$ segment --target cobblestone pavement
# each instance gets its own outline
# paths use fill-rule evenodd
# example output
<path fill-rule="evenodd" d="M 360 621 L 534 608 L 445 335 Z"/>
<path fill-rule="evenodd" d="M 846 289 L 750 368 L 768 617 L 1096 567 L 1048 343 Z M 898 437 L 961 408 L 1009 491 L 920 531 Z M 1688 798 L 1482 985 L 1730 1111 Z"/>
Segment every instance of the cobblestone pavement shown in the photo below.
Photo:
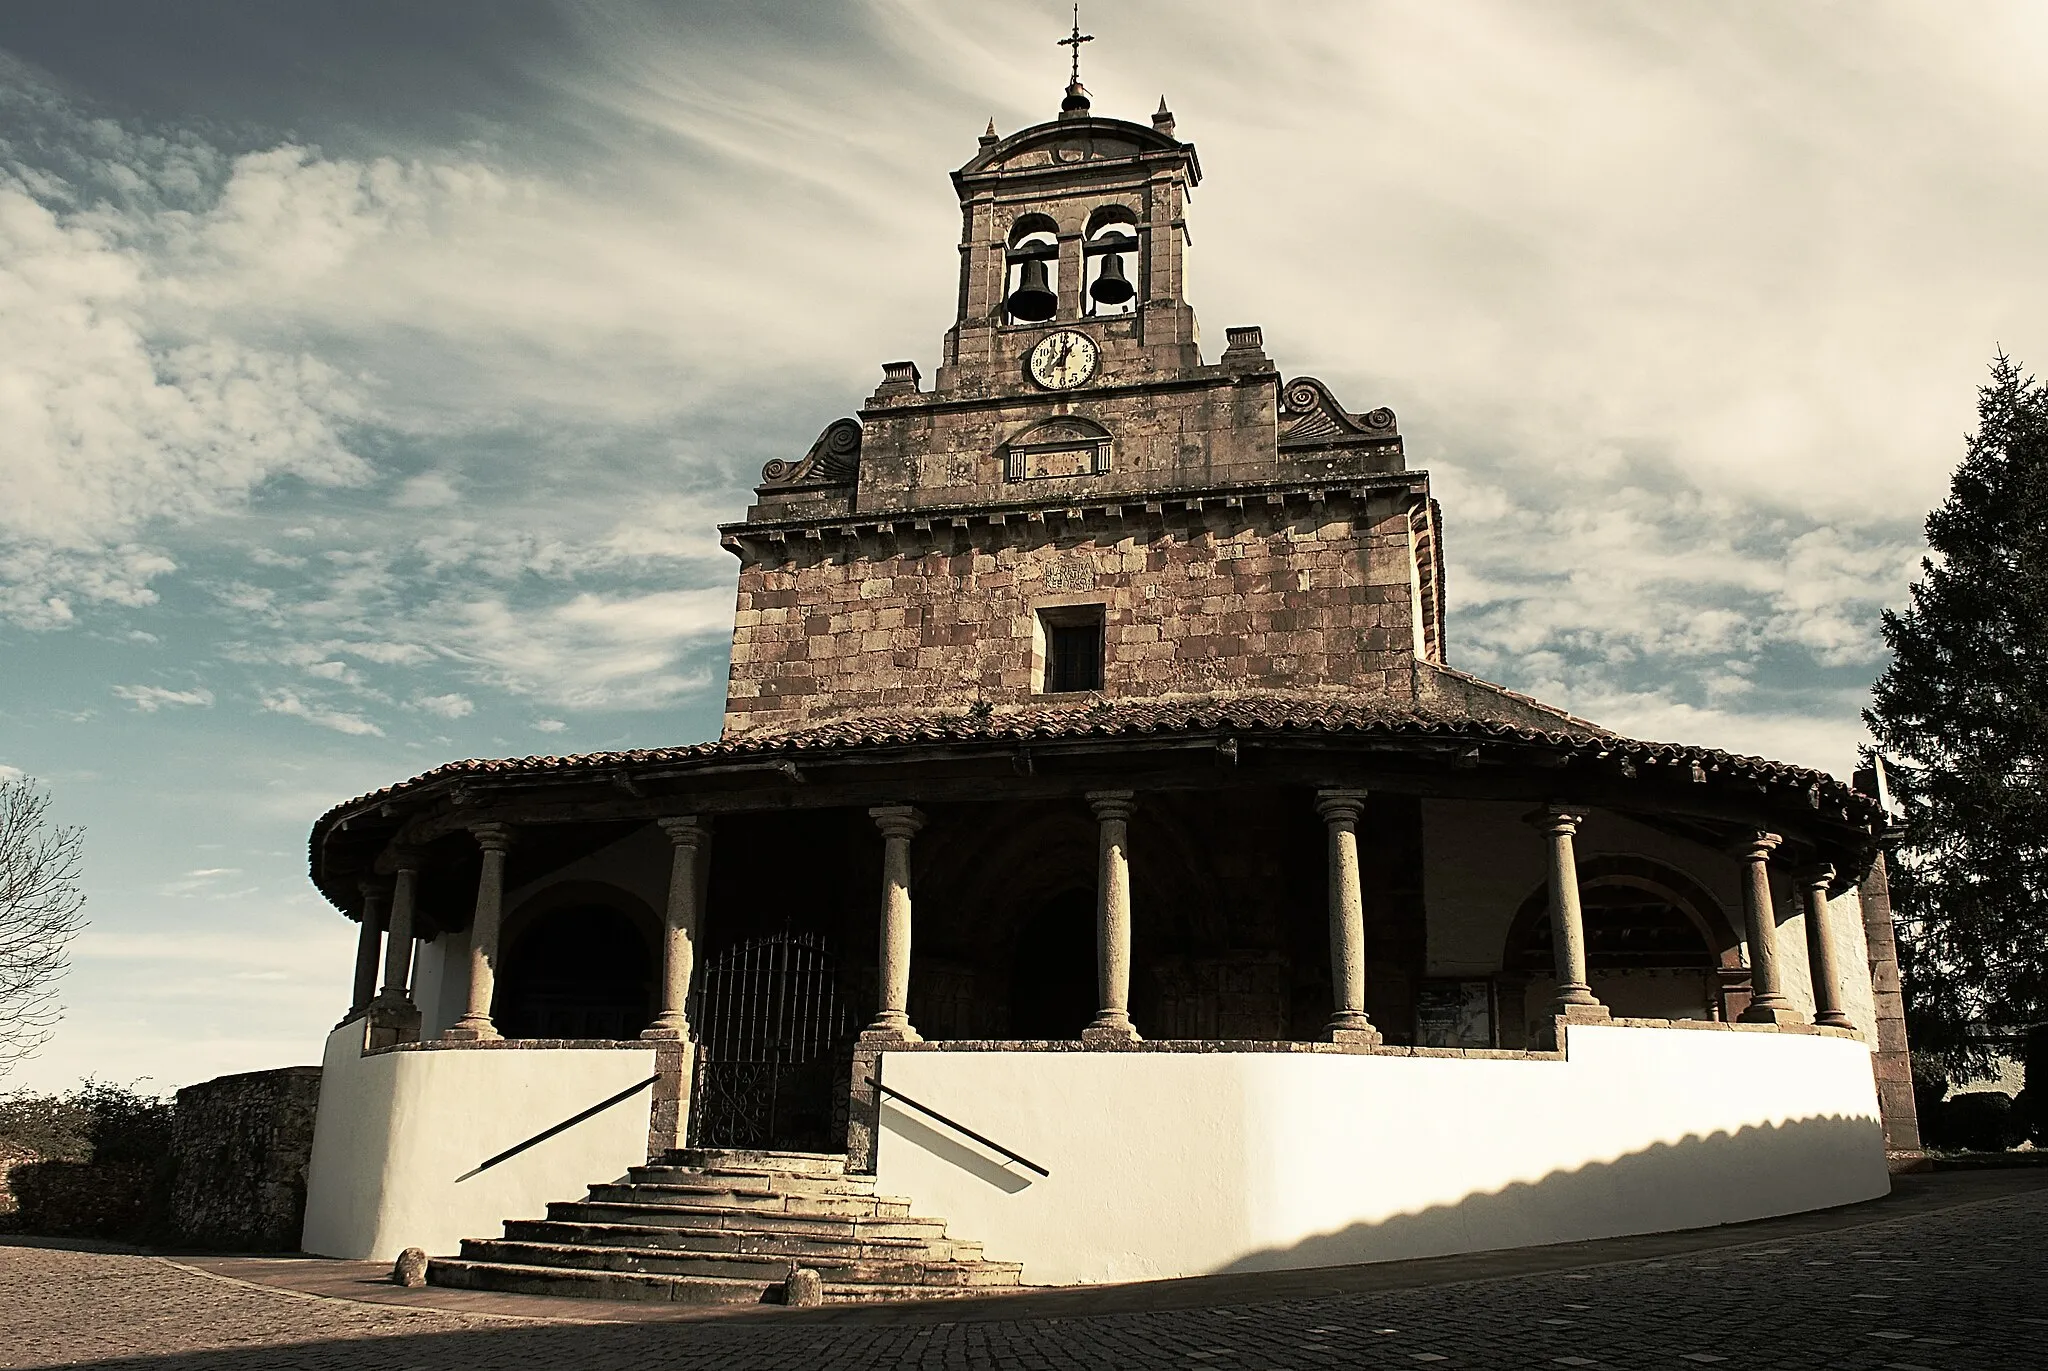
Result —
<path fill-rule="evenodd" d="M 0 1246 L 0 1367 L 96 1364 L 161 1371 L 359 1368 L 716 1369 L 720 1371 L 861 1368 L 1018 1371 L 1376 1367 L 1509 1368 L 1805 1368 L 1852 1371 L 1868 1368 L 2048 1368 L 2048 1188 L 2022 1194 L 1847 1228 L 1573 1270 L 1324 1297 L 1066 1317 L 1004 1318 L 999 1305 L 982 1301 L 968 1318 L 924 1305 L 916 1318 L 833 1310 L 693 1322 L 575 1325 L 489 1320 L 468 1313 L 368 1305 L 251 1287 L 149 1257 Z"/>

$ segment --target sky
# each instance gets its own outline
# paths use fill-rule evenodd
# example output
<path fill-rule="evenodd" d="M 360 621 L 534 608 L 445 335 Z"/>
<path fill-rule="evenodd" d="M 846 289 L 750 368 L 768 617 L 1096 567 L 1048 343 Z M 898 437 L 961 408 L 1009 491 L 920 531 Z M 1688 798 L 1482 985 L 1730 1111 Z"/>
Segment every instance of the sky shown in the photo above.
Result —
<path fill-rule="evenodd" d="M 902 357 L 932 374 L 955 300 L 958 211 L 948 180 L 990 117 L 1004 134 L 1054 116 L 1065 79 L 1067 8 L 1038 0 L 697 3 L 73 0 L 0 6 L 0 775 L 31 774 L 85 833 L 89 927 L 75 943 L 58 1037 L 1 1086 L 62 1089 L 88 1075 L 164 1091 L 227 1072 L 311 1062 L 348 998 L 354 930 L 307 882 L 306 831 L 331 804 L 455 758 L 683 744 L 717 733 L 736 568 L 712 528 L 742 513 L 765 460 L 797 457 Z M 1639 737 L 1712 745 L 1848 773 L 1882 649 L 1879 610 L 1902 603 L 1996 350 L 2048 368 L 2047 10 L 2030 2 L 1354 0 L 1100 0 L 1084 7 L 1084 75 L 1100 113 L 1144 121 L 1164 94 L 1207 177 L 1192 200 L 1189 291 L 1215 355 L 1226 325 L 1259 324 L 1283 373 L 1317 375 L 1354 411 L 1389 405 L 1445 508 L 1450 662 Z"/>

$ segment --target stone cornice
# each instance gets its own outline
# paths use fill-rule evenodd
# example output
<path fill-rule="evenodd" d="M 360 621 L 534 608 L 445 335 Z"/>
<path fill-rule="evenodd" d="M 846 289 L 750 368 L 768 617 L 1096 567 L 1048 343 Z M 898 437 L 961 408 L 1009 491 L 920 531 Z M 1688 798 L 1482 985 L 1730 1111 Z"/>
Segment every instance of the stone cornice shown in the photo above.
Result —
<path fill-rule="evenodd" d="M 1180 489 L 1055 496 L 1037 500 L 1018 500 L 720 524 L 721 545 L 744 559 L 750 542 L 769 552 L 806 540 L 852 542 L 871 537 L 917 538 L 942 528 L 955 529 L 1006 524 L 1013 520 L 1040 525 L 1057 518 L 1069 527 L 1147 519 L 1168 526 L 1200 518 L 1212 507 L 1226 509 L 1299 506 L 1346 500 L 1359 504 L 1376 494 L 1399 493 L 1416 500 L 1429 498 L 1428 472 L 1414 470 L 1326 479 Z"/>

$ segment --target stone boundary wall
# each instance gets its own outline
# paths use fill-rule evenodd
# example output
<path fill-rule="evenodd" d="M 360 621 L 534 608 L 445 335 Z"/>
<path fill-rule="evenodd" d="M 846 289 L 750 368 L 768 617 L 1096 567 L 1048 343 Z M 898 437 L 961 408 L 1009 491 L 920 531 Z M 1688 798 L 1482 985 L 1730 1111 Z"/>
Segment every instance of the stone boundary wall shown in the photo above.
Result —
<path fill-rule="evenodd" d="M 180 1240 L 191 1245 L 254 1251 L 296 1251 L 305 1206 L 307 1178 L 322 1068 L 303 1066 L 225 1076 L 181 1089 L 177 1094 L 171 1143 L 176 1168 L 171 1197 L 171 1221 Z"/>

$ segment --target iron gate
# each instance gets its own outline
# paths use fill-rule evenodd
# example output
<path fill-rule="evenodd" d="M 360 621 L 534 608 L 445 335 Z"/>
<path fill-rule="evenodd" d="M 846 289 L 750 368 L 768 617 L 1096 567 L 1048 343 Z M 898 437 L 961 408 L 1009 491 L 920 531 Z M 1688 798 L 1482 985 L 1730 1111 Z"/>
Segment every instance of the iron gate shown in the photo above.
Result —
<path fill-rule="evenodd" d="M 693 992 L 690 1019 L 700 1039 L 689 1127 L 692 1146 L 810 1151 L 837 1151 L 844 1129 L 843 1107 L 855 1027 L 852 1013 L 838 991 L 836 960 L 818 934 L 783 933 L 739 943 L 704 964 Z"/>

